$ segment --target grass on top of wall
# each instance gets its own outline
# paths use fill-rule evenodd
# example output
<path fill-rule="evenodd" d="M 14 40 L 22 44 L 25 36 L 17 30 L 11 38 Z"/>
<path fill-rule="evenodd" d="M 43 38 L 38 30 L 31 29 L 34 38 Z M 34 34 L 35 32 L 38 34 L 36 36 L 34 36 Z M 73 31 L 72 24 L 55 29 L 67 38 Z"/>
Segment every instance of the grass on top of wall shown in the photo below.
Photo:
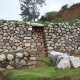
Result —
<path fill-rule="evenodd" d="M 70 69 L 61 70 L 63 69 L 57 69 L 57 68 L 52 66 L 50 60 L 46 57 L 37 57 L 37 61 L 40 61 L 45 63 L 49 66 L 39 67 L 28 69 L 22 69 L 8 70 L 4 72 L 4 75 L 8 76 L 11 80 L 64 80 L 66 79 L 61 79 L 59 78 L 63 78 L 63 77 L 68 79 L 65 80 L 80 80 L 80 69 L 72 69 L 74 68 Z"/>

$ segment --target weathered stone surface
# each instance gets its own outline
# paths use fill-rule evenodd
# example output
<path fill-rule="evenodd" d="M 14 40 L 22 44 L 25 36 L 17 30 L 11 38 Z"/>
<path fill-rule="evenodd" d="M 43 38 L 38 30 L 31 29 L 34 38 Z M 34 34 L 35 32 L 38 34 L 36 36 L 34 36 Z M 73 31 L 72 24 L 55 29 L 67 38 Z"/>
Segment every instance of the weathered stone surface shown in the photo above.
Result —
<path fill-rule="evenodd" d="M 5 21 L 5 24 L 2 20 L 2 22 L 0 22 L 0 54 L 13 53 L 13 55 L 15 51 L 18 51 L 21 53 L 23 52 L 20 52 L 21 51 L 24 49 L 29 50 L 33 50 L 33 53 L 35 50 L 35 55 L 38 51 L 38 53 L 43 54 L 44 54 L 45 50 L 49 51 L 48 52 L 52 50 L 63 52 L 66 52 L 70 54 L 71 55 L 80 55 L 80 26 L 75 23 L 71 25 L 67 25 L 64 23 L 58 23 L 60 24 L 56 23 L 56 24 L 54 23 L 43 25 L 35 23 L 28 24 L 23 22 L 19 22 L 13 21 L 14 22 L 10 21 L 12 22 Z M 24 56 L 21 58 L 19 58 L 19 62 L 22 58 L 25 59 L 27 62 L 27 55 L 28 54 L 24 55 L 24 51 L 23 54 Z M 58 62 L 59 64 L 59 60 L 58 58 Z M 4 62 L 6 60 L 5 58 Z M 56 60 L 55 57 L 54 59 Z M 37 26 L 39 27 L 36 27 Z M 45 27 L 42 27 L 43 26 Z"/>
<path fill-rule="evenodd" d="M 24 57 L 24 60 L 27 61 L 29 60 L 29 57 Z"/>
<path fill-rule="evenodd" d="M 9 61 L 9 65 L 14 67 L 15 65 L 15 61 Z"/>
<path fill-rule="evenodd" d="M 58 65 L 58 63 L 59 63 L 62 58 L 63 60 L 62 56 L 58 56 L 56 60 L 56 65 Z"/>
<path fill-rule="evenodd" d="M 19 46 L 17 48 L 17 50 L 22 50 L 23 48 Z M 19 44 L 15 44 L 17 45 Z"/>
<path fill-rule="evenodd" d="M 71 57 L 71 60 L 70 60 L 72 67 L 77 68 L 79 68 L 80 66 L 80 57 Z"/>
<path fill-rule="evenodd" d="M 27 43 L 29 43 L 31 39 L 32 33 L 31 35 L 32 31 L 31 33 L 32 29 L 32 26 L 25 24 L 27 23 L 22 22 L 22 25 L 20 21 L 19 23 L 17 22 L 10 22 L 6 21 L 4 24 L 3 21 L 0 25 L 1 26 L 0 29 L 0 52 L 2 53 L 6 52 L 5 53 L 11 52 L 15 50 L 19 50 L 24 49 L 22 48 L 26 45 L 24 44 Z M 25 43 L 22 41 L 24 41 L 25 40 L 26 39 Z M 29 47 L 30 49 L 30 46 L 26 46 Z M 5 25 L 6 24 L 8 25 Z"/>
<path fill-rule="evenodd" d="M 28 28 L 29 31 L 32 31 L 32 28 Z"/>
<path fill-rule="evenodd" d="M 26 66 L 27 64 L 25 60 L 23 59 L 18 63 L 22 65 L 22 66 Z"/>
<path fill-rule="evenodd" d="M 56 35 L 54 34 L 53 33 L 52 38 L 56 38 Z"/>
<path fill-rule="evenodd" d="M 15 61 L 17 64 L 19 63 L 20 59 L 16 58 Z"/>
<path fill-rule="evenodd" d="M 4 52 L 8 52 L 8 49 L 4 49 Z"/>
<path fill-rule="evenodd" d="M 12 70 L 14 69 L 15 68 L 9 65 L 7 65 L 6 69 L 11 70 Z"/>
<path fill-rule="evenodd" d="M 25 37 L 23 38 L 28 40 L 29 38 L 31 41 L 31 37 Z"/>
<path fill-rule="evenodd" d="M 57 57 L 60 56 L 65 55 L 63 53 L 54 51 L 50 51 L 49 54 L 50 52 L 49 56 L 50 58 L 53 62 L 53 64 L 56 64 Z"/>
<path fill-rule="evenodd" d="M 28 47 L 30 46 L 30 43 L 25 43 L 25 46 Z"/>
<path fill-rule="evenodd" d="M 22 58 L 23 56 L 23 54 L 21 53 L 16 53 L 16 57 L 18 58 Z"/>
<path fill-rule="evenodd" d="M 35 62 L 36 58 L 37 57 L 30 57 L 30 60 L 34 60 Z"/>
<path fill-rule="evenodd" d="M 71 68 L 70 61 L 69 60 L 61 59 L 57 66 L 57 68 L 61 69 L 60 68 L 62 69 Z"/>
<path fill-rule="evenodd" d="M 53 50 L 53 47 L 48 47 L 47 46 L 48 50 Z"/>
<path fill-rule="evenodd" d="M 8 29 L 8 27 L 6 26 L 4 26 L 3 29 Z"/>
<path fill-rule="evenodd" d="M 15 69 L 22 69 L 23 67 L 21 64 L 17 63 L 15 65 Z"/>
<path fill-rule="evenodd" d="M 6 60 L 6 56 L 4 54 L 0 54 L 0 61 L 2 61 Z"/>
<path fill-rule="evenodd" d="M 67 54 L 63 54 L 63 55 L 58 56 L 56 60 L 56 66 L 60 61 L 61 59 L 70 60 L 70 58 Z"/>
<path fill-rule="evenodd" d="M 24 51 L 23 55 L 24 53 L 24 57 L 25 55 L 26 57 L 30 54 L 28 52 Z"/>
<path fill-rule="evenodd" d="M 10 61 L 14 59 L 14 56 L 12 54 L 8 54 L 7 57 L 8 60 Z"/>

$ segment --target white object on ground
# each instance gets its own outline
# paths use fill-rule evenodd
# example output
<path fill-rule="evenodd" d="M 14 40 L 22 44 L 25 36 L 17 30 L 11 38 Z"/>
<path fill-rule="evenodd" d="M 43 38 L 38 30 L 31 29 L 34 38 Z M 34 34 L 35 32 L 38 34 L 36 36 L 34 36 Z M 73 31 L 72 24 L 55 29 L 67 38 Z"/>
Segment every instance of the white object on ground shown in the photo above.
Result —
<path fill-rule="evenodd" d="M 70 61 L 65 59 L 61 59 L 58 65 L 57 64 L 57 68 L 58 68 L 61 69 L 59 68 L 63 69 L 70 68 L 71 67 L 70 62 Z"/>
<path fill-rule="evenodd" d="M 58 64 L 58 62 L 59 62 L 61 58 L 64 59 L 68 59 L 68 55 L 63 53 L 54 51 L 50 51 L 49 54 L 50 52 L 49 56 L 50 58 L 53 62 L 53 64 L 56 64 L 56 60 Z M 60 59 L 57 61 L 58 56 L 62 56 L 58 58 Z"/>
<path fill-rule="evenodd" d="M 75 68 L 79 68 L 80 66 L 80 57 L 73 57 L 70 59 L 71 65 L 71 66 Z"/>
<path fill-rule="evenodd" d="M 62 59 L 70 60 L 70 58 L 67 54 L 63 54 L 63 55 L 58 56 L 56 60 L 56 66 L 60 61 Z"/>

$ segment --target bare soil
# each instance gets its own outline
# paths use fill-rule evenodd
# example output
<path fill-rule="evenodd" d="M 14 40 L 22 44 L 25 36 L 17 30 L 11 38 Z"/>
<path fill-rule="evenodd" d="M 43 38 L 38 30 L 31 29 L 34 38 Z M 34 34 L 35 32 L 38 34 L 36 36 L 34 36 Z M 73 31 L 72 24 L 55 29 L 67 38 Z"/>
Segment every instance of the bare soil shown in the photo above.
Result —
<path fill-rule="evenodd" d="M 11 80 L 2 74 L 4 73 L 2 72 L 0 72 L 0 80 Z"/>

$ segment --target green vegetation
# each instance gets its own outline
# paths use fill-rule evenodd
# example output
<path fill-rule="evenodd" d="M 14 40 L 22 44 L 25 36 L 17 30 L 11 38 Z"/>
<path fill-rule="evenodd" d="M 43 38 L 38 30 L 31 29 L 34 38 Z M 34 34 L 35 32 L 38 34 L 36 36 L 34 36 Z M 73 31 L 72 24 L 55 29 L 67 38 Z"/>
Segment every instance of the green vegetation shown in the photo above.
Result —
<path fill-rule="evenodd" d="M 40 20 L 38 21 L 53 21 L 55 16 L 57 13 L 56 11 L 50 11 L 52 12 L 47 12 L 45 15 L 41 16 Z"/>
<path fill-rule="evenodd" d="M 71 24 L 76 23 L 77 25 L 76 20 L 68 20 L 60 19 L 56 20 L 57 19 L 50 21 L 37 21 L 37 23 L 45 24 L 48 23 L 46 24 L 53 23 L 55 24 L 60 23 L 65 23 L 63 24 L 68 23 L 70 24 L 68 25 L 73 25 Z M 79 20 L 79 19 L 78 18 L 78 20 Z"/>
<path fill-rule="evenodd" d="M 59 80 L 59 78 L 66 77 L 72 78 L 70 79 L 73 80 L 80 80 L 80 69 L 65 69 L 67 70 L 57 69 L 57 68 L 52 66 L 50 60 L 46 57 L 37 57 L 37 61 L 40 61 L 45 63 L 49 66 L 41 67 L 40 67 L 28 69 L 13 70 L 8 70 L 3 74 L 7 76 L 12 80 Z"/>
<path fill-rule="evenodd" d="M 66 4 L 62 6 L 60 11 L 66 10 L 68 8 L 68 4 Z"/>
<path fill-rule="evenodd" d="M 80 80 L 80 69 L 75 69 L 65 70 L 57 69 L 53 67 L 44 67 L 42 68 L 43 67 L 39 68 L 27 69 L 17 70 L 11 71 L 13 70 L 9 71 L 6 71 L 5 74 L 6 75 L 10 78 L 12 79 L 10 80 L 56 80 L 56 79 L 61 77 L 68 76 L 72 78 L 72 80 Z"/>
<path fill-rule="evenodd" d="M 72 6 L 68 7 L 68 4 L 63 5 L 60 10 L 56 12 L 56 11 L 47 12 L 44 15 L 41 16 L 41 18 L 39 19 L 39 21 L 47 22 L 48 21 L 48 22 L 70 22 L 70 23 L 73 22 L 75 19 L 80 19 L 80 16 L 76 14 L 74 15 L 75 16 L 75 18 L 72 18 L 72 19 L 67 19 L 65 17 L 63 18 L 61 17 L 62 15 L 59 15 L 59 13 L 62 14 L 64 10 L 73 8 L 73 7 L 80 7 L 80 3 L 75 3 L 75 4 L 73 4 Z M 62 13 L 60 13 L 61 11 Z M 76 16 L 75 16 L 76 15 Z M 77 16 L 77 17 L 76 17 Z"/>
<path fill-rule="evenodd" d="M 37 56 L 37 61 L 44 62 L 46 65 L 47 63 L 48 68 L 49 67 L 53 66 L 52 67 L 54 66 L 48 57 L 39 56 L 38 58 Z"/>

